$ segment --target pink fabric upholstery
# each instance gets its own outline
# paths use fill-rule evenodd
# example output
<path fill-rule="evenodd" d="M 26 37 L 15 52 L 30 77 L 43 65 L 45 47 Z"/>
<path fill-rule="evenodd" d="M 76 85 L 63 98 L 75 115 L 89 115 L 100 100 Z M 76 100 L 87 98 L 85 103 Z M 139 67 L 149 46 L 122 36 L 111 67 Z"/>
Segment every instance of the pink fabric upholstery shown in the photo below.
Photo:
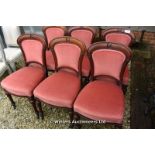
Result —
<path fill-rule="evenodd" d="M 54 48 L 57 58 L 58 67 L 64 67 L 64 66 L 72 68 L 76 70 L 77 71 L 78 71 L 79 57 L 80 59 L 81 50 L 77 45 L 69 43 L 60 43 L 56 45 L 55 46 Z"/>
<path fill-rule="evenodd" d="M 88 77 L 90 73 L 90 63 L 89 59 L 87 55 L 84 55 L 82 63 L 82 74 L 84 77 Z"/>
<path fill-rule="evenodd" d="M 131 41 L 131 37 L 127 34 L 123 33 L 112 32 L 114 33 L 110 33 L 106 35 L 106 41 L 109 42 L 120 43 L 126 46 L 129 46 L 130 45 L 132 40 Z"/>
<path fill-rule="evenodd" d="M 90 44 L 91 46 L 93 36 L 92 32 L 88 30 L 74 30 L 73 32 L 72 30 L 71 36 L 80 40 L 84 42 L 87 48 L 89 48 Z"/>
<path fill-rule="evenodd" d="M 122 91 L 120 87 L 112 83 L 103 81 L 95 81 L 91 82 L 83 88 L 83 89 L 79 94 L 74 104 L 74 111 L 77 112 L 86 117 L 95 120 L 102 120 L 107 122 L 118 123 L 122 123 L 124 110 L 124 96 Z"/>
<path fill-rule="evenodd" d="M 101 75 L 108 75 L 114 77 L 119 80 L 120 80 L 120 74 L 122 67 L 122 65 L 125 59 L 125 55 L 122 53 L 121 52 L 110 49 L 99 49 L 101 50 L 97 50 L 93 52 L 92 56 L 94 63 L 94 76 Z"/>
<path fill-rule="evenodd" d="M 55 63 L 52 52 L 49 50 L 47 50 L 46 53 L 46 65 L 48 70 L 55 70 Z"/>
<path fill-rule="evenodd" d="M 123 83 L 124 85 L 128 85 L 129 81 L 130 73 L 128 66 L 127 66 L 124 73 L 123 78 Z"/>
<path fill-rule="evenodd" d="M 57 37 L 61 37 L 64 36 L 64 30 L 60 29 L 62 28 L 54 27 L 50 27 L 52 28 L 48 28 L 46 31 L 46 34 L 48 43 L 49 45 L 50 41 Z"/>
<path fill-rule="evenodd" d="M 26 96 L 31 97 L 33 95 L 33 91 L 36 86 L 42 81 L 45 75 L 43 70 L 41 68 L 35 67 L 25 67 L 11 74 L 4 79 L 1 83 L 2 88 L 3 88 L 10 93 L 19 96 Z"/>
<path fill-rule="evenodd" d="M 76 76 L 67 72 L 61 71 L 57 73 L 55 73 L 46 79 L 41 83 L 38 86 L 34 91 L 34 96 L 35 96 L 46 103 L 53 105 L 62 107 L 66 107 L 71 108 L 76 97 L 80 89 L 80 79 Z"/>
<path fill-rule="evenodd" d="M 41 42 L 37 40 L 33 40 L 29 39 L 30 40 L 23 40 L 21 44 L 21 45 L 23 49 L 23 53 L 24 51 L 25 57 L 27 62 L 34 61 L 38 62 L 42 64 L 43 64 L 43 51 L 42 53 L 43 46 Z"/>

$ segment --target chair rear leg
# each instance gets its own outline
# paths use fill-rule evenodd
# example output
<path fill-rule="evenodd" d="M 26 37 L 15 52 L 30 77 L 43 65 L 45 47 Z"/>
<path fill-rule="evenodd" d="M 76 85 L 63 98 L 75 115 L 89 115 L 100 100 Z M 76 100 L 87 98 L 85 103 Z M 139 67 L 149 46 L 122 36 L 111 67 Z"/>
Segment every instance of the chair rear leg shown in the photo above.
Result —
<path fill-rule="evenodd" d="M 115 124 L 115 127 L 118 129 L 123 129 L 123 124 Z"/>
<path fill-rule="evenodd" d="M 43 121 L 44 118 L 44 114 L 42 108 L 41 102 L 38 100 L 36 100 L 36 103 L 39 111 L 39 115 Z"/>
<path fill-rule="evenodd" d="M 129 85 L 123 85 L 123 93 L 126 94 L 128 86 Z"/>
<path fill-rule="evenodd" d="M 12 106 L 13 106 L 14 109 L 16 109 L 16 105 L 11 95 L 12 94 L 10 94 L 6 92 L 6 96 L 8 97 L 10 101 Z"/>
<path fill-rule="evenodd" d="M 89 77 L 83 77 L 83 81 L 81 82 L 82 84 L 82 88 L 89 83 Z"/>
<path fill-rule="evenodd" d="M 73 128 L 74 126 L 73 120 L 74 118 L 74 112 L 72 108 L 69 113 L 70 119 L 70 121 L 69 128 Z"/>
<path fill-rule="evenodd" d="M 29 98 L 30 102 L 32 105 L 34 110 L 38 120 L 39 118 L 39 111 L 37 109 L 36 102 L 34 97 L 30 97 L 32 98 Z"/>
<path fill-rule="evenodd" d="M 79 123 L 78 122 L 80 119 L 80 115 L 76 113 L 74 113 L 74 118 L 76 122 L 75 127 L 77 127 L 77 129 L 81 129 L 82 125 Z"/>

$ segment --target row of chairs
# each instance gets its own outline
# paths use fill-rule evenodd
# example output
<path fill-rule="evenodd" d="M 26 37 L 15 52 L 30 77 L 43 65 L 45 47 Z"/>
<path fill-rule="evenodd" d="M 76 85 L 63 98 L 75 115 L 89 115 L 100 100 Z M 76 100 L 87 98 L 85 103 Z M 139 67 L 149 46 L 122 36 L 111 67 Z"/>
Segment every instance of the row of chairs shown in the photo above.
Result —
<path fill-rule="evenodd" d="M 98 30 L 94 28 L 90 27 L 72 27 L 68 29 L 66 27 L 54 26 L 50 26 L 46 27 L 43 27 L 43 31 L 45 39 L 48 45 L 53 38 L 60 37 L 65 35 L 72 36 L 84 42 L 85 43 L 87 48 L 96 40 L 96 36 L 98 35 Z M 22 33 L 22 29 L 18 27 L 9 27 L 9 31 L 8 32 L 8 27 L 2 27 L 3 33 L 5 37 L 5 43 L 6 41 L 8 47 L 4 49 L 4 54 L 2 48 L 1 48 L 0 52 L 4 55 L 3 58 L 4 58 L 1 65 L 2 69 L 1 74 L 3 74 L 3 70 L 5 71 L 6 67 L 7 68 L 15 70 L 15 62 L 17 62 L 21 56 L 21 52 L 14 40 L 15 40 L 16 36 Z M 128 30 L 124 30 L 116 28 L 112 28 L 105 30 L 101 30 L 99 34 L 100 38 L 100 40 L 102 40 L 121 43 L 127 46 L 131 46 L 134 41 L 134 34 Z M 47 48 L 46 57 L 46 64 L 49 71 L 54 71 L 55 69 L 55 65 L 54 61 L 53 56 L 50 51 L 49 52 Z M 90 74 L 90 63 L 87 57 L 88 56 L 85 56 L 82 65 L 82 72 L 84 77 L 88 78 Z M 125 71 L 123 81 L 124 85 L 124 89 L 128 84 L 129 76 L 129 71 L 128 67 Z M 7 38 L 11 38 L 11 42 L 9 39 Z M 14 38 L 14 39 L 12 43 L 12 38 Z M 2 58 L 1 53 L 0 55 Z"/>
<path fill-rule="evenodd" d="M 44 27 L 43 31 L 46 37 L 46 41 L 41 37 L 37 35 L 23 35 L 18 38 L 18 43 L 23 53 L 26 65 L 26 66 L 5 78 L 1 83 L 2 88 L 4 89 L 14 108 L 16 108 L 16 106 L 11 95 L 28 97 L 36 113 L 37 117 L 44 117 L 41 105 L 41 101 L 54 106 L 69 108 L 70 112 L 71 127 L 73 127 L 72 120 L 75 119 L 79 119 L 79 114 L 95 120 L 104 120 L 108 122 L 121 124 L 123 119 L 124 107 L 124 95 L 122 89 L 124 72 L 125 72 L 127 64 L 131 57 L 131 51 L 127 46 L 113 42 L 100 42 L 87 44 L 81 39 L 71 35 L 73 37 L 65 36 L 58 36 L 65 30 L 64 27 Z M 83 64 L 85 56 L 90 64 L 89 82 L 82 90 Z M 50 59 L 46 59 L 49 52 L 54 63 L 53 74 L 47 77 L 47 69 L 49 69 L 47 63 Z M 117 35 L 113 38 L 117 39 L 119 33 L 123 42 L 129 42 L 121 36 L 125 33 L 121 31 L 113 33 Z M 90 29 L 87 27 L 76 27 L 80 34 L 84 31 Z M 75 27 L 69 30 L 70 32 L 74 32 Z M 90 35 L 81 35 L 81 37 L 87 37 Z M 59 38 L 51 38 L 55 35 Z M 132 40 L 130 38 L 130 44 Z"/>
<path fill-rule="evenodd" d="M 95 39 L 97 34 L 97 30 L 91 27 L 72 27 L 68 29 L 65 28 L 67 27 L 52 27 L 48 26 L 50 27 L 44 27 L 43 30 L 44 35 L 47 43 L 48 45 L 48 50 L 50 41 L 56 37 L 61 37 L 65 35 L 74 37 L 84 42 L 86 46 L 87 50 L 89 48 L 91 44 L 95 42 Z M 135 38 L 133 33 L 128 30 L 124 30 L 116 28 L 112 28 L 105 30 L 101 30 L 100 35 L 100 40 L 106 41 L 109 42 L 120 43 L 126 46 L 130 47 L 134 42 Z M 87 78 L 90 76 L 90 63 L 86 53 L 83 60 L 82 65 L 82 75 Z M 46 54 L 46 61 L 48 70 L 52 70 L 51 71 L 55 70 L 55 65 L 53 56 L 50 51 L 47 51 Z M 124 88 L 126 89 L 129 80 L 130 74 L 128 67 L 127 67 L 124 74 L 123 79 Z"/>

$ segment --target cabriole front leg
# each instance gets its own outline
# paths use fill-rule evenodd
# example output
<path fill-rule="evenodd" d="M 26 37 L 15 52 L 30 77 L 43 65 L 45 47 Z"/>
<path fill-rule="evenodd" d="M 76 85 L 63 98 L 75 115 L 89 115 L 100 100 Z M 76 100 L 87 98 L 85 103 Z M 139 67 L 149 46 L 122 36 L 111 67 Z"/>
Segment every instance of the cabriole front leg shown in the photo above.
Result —
<path fill-rule="evenodd" d="M 29 98 L 30 102 L 32 105 L 34 110 L 38 120 L 39 118 L 39 111 L 37 110 L 36 101 L 34 97 L 30 97 L 32 98 Z"/>
<path fill-rule="evenodd" d="M 16 105 L 11 95 L 12 94 L 10 94 L 7 92 L 5 92 L 6 96 L 8 97 L 10 101 L 12 106 L 13 106 L 14 109 L 16 109 Z"/>

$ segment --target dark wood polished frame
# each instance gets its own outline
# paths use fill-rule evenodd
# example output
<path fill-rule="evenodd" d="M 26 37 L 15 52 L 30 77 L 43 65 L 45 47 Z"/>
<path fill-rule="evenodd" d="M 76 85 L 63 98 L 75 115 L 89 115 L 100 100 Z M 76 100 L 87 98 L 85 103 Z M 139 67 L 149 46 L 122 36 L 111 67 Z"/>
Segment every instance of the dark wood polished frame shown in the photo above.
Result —
<path fill-rule="evenodd" d="M 42 80 L 43 80 L 47 77 L 46 64 L 45 55 L 46 47 L 46 43 L 43 37 L 39 36 L 40 35 L 30 34 L 26 34 L 19 36 L 19 38 L 17 40 L 17 42 L 19 46 L 20 47 L 24 58 L 25 64 L 25 66 L 30 66 L 28 65 L 33 64 L 35 63 L 41 66 L 45 73 L 45 75 Z M 23 48 L 21 44 L 23 43 L 21 42 L 26 40 L 36 40 L 41 42 L 43 46 L 42 47 L 42 58 L 43 58 L 42 60 L 43 64 L 40 63 L 36 61 L 27 61 L 26 58 Z M 14 94 L 8 91 L 3 88 L 4 91 L 6 95 L 9 99 L 14 109 L 16 109 L 16 105 L 12 97 L 12 95 L 15 96 L 20 97 L 24 97 L 28 98 L 33 107 L 34 110 L 38 119 L 39 119 L 39 112 L 35 103 L 35 99 L 34 96 L 23 96 Z"/>
<path fill-rule="evenodd" d="M 55 62 L 56 70 L 55 68 L 55 73 L 58 72 L 60 71 L 58 70 L 64 69 L 66 68 L 71 70 L 75 72 L 78 77 L 80 78 L 81 82 L 82 85 L 82 62 L 84 54 L 85 54 L 86 48 L 85 44 L 79 40 L 75 38 L 67 36 L 63 36 L 65 37 L 61 37 L 53 39 L 50 43 L 50 49 L 52 53 L 53 51 L 53 54 Z M 57 57 L 54 47 L 58 44 L 62 44 L 60 43 L 65 43 L 74 44 L 78 46 L 81 50 L 80 56 L 78 64 L 78 71 L 77 71 L 73 68 L 68 67 L 66 66 L 58 67 L 57 61 Z M 43 101 L 39 99 L 36 97 L 35 97 L 38 109 L 39 109 L 39 114 L 43 120 L 44 118 L 44 114 L 42 109 L 41 102 L 43 102 Z M 70 113 L 69 116 L 70 114 L 70 128 L 74 127 L 72 123 L 74 114 L 73 107 L 72 108 L 64 107 L 60 107 L 62 108 L 69 109 Z M 46 103 L 47 104 L 51 106 L 52 107 L 59 107 L 57 106 Z M 74 103 L 75 99 L 73 102 Z"/>
<path fill-rule="evenodd" d="M 133 33 L 132 32 L 128 33 L 124 32 L 126 31 L 120 28 L 108 28 L 110 29 L 102 30 L 101 30 L 100 34 L 101 32 L 100 36 L 101 38 L 100 39 L 104 41 L 106 41 L 105 37 L 106 39 L 106 35 L 110 34 L 111 33 L 118 33 L 121 34 L 119 33 L 127 35 L 131 38 L 131 41 L 129 45 L 130 46 L 134 43 L 135 39 L 135 37 Z"/>
<path fill-rule="evenodd" d="M 131 49 L 121 44 L 108 42 L 100 41 L 102 42 L 99 42 L 92 44 L 88 50 L 88 55 L 90 60 L 91 66 L 91 70 L 90 81 L 98 80 L 97 79 L 98 77 L 102 77 L 104 80 L 104 78 L 108 78 L 113 80 L 117 82 L 115 83 L 122 88 L 122 92 L 123 90 L 122 82 L 123 78 L 123 75 L 126 67 L 131 58 L 132 54 L 131 56 Z M 126 59 L 125 60 L 123 64 L 122 63 L 122 68 L 120 74 L 120 80 L 119 80 L 114 77 L 107 75 L 100 75 L 94 76 L 94 62 L 92 56 L 92 55 L 96 50 L 100 50 L 98 49 L 110 49 L 118 51 L 123 53 L 124 54 Z M 74 116 L 73 117 L 75 120 L 76 121 L 80 120 L 80 116 L 82 115 L 76 112 L 74 112 Z M 122 128 L 122 124 L 114 123 L 110 122 L 106 122 L 105 120 L 105 124 L 106 123 L 114 124 L 116 127 L 121 128 Z M 81 128 L 81 124 L 76 123 L 78 124 L 74 125 L 72 126 L 74 127 Z M 83 116 L 86 118 L 88 117 Z M 102 52 L 104 52 L 103 50 Z M 91 118 L 90 120 L 92 120 Z"/>

